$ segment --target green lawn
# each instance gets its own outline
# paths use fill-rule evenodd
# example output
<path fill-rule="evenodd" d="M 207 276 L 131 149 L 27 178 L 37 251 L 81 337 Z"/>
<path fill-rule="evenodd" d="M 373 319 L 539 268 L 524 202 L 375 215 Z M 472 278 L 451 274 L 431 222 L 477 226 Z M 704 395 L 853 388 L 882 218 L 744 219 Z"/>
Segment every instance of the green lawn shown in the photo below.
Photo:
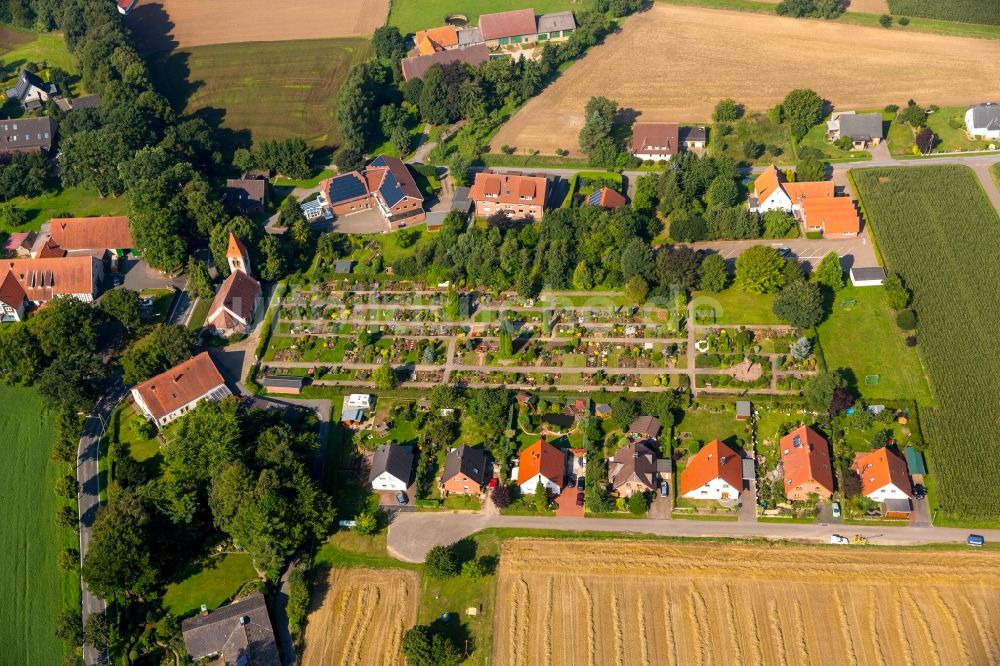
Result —
<path fill-rule="evenodd" d="M 66 47 L 62 33 L 57 32 L 47 33 L 35 33 L 0 24 L 0 66 L 5 68 L 23 65 L 28 62 L 55 67 L 71 73 L 76 71 L 74 60 Z"/>
<path fill-rule="evenodd" d="M 0 542 L 0 597 L 5 601 L 0 606 L 0 645 L 4 663 L 54 665 L 62 663 L 63 647 L 53 634 L 57 617 L 63 606 L 79 606 L 79 576 L 61 573 L 56 566 L 57 554 L 64 548 L 79 546 L 75 532 L 56 527 L 54 520 L 57 507 L 62 503 L 53 493 L 55 478 L 71 472 L 70 466 L 53 463 L 49 457 L 54 436 L 40 398 L 34 390 L 0 386 L 0 420 L 6 457 L 0 476 L 4 514 L 3 538 Z"/>
<path fill-rule="evenodd" d="M 10 203 L 16 207 L 25 210 L 29 215 L 28 221 L 23 226 L 11 230 L 38 230 L 42 224 L 61 214 L 69 214 L 75 217 L 110 215 L 124 215 L 127 211 L 127 203 L 125 197 L 101 197 L 96 191 L 81 187 L 67 187 L 56 193 L 47 193 L 35 198 L 18 197 L 11 199 Z"/>
<path fill-rule="evenodd" d="M 730 446 L 736 448 L 740 448 L 740 441 L 749 439 L 748 422 L 736 420 L 735 411 L 714 412 L 698 410 L 685 412 L 682 418 L 674 427 L 674 434 L 679 436 L 683 433 L 690 433 L 690 437 L 681 440 L 680 447 L 684 449 L 688 442 L 695 441 L 705 443 L 718 439 Z"/>
<path fill-rule="evenodd" d="M 877 287 L 846 287 L 837 294 L 832 315 L 818 327 L 819 338 L 828 368 L 848 368 L 853 371 L 862 396 L 869 400 L 898 398 L 915 400 L 922 405 L 933 404 L 933 399 L 925 373 L 915 348 L 908 348 L 905 343 L 905 334 L 896 327 L 893 313 L 887 303 L 884 289 Z M 878 385 L 865 385 L 865 375 L 879 375 Z M 843 307 L 843 302 L 855 300 L 856 304 L 848 308 Z"/>
<path fill-rule="evenodd" d="M 163 601 L 165 609 L 176 616 L 181 618 L 197 613 L 203 603 L 211 610 L 217 608 L 231 598 L 247 582 L 257 578 L 250 556 L 243 554 L 226 554 L 219 556 L 214 556 L 199 564 L 197 569 L 184 579 L 170 583 L 167 587 Z"/>
<path fill-rule="evenodd" d="M 312 146 L 334 146 L 339 140 L 335 116 L 338 91 L 351 66 L 364 60 L 370 55 L 370 41 L 358 38 L 346 38 L 216 45 L 199 47 L 154 56 L 149 60 L 154 81 L 176 109 L 189 113 L 204 109 L 223 114 L 222 127 L 234 130 L 250 130 L 254 141 L 300 137 Z"/>
<path fill-rule="evenodd" d="M 420 228 L 403 230 L 403 235 L 412 234 L 417 234 L 416 240 L 411 246 L 404 248 L 399 246 L 400 231 L 374 236 L 374 238 L 381 246 L 383 262 L 385 266 L 390 266 L 393 262 L 402 257 L 413 254 L 418 246 L 426 244 L 431 242 L 433 238 L 432 234 Z"/>
<path fill-rule="evenodd" d="M 477 25 L 479 16 L 483 14 L 526 8 L 533 8 L 536 15 L 566 10 L 579 11 L 590 8 L 593 4 L 593 0 L 406 0 L 392 0 L 388 23 L 399 27 L 402 33 L 412 33 L 418 30 L 442 25 L 449 14 L 460 13 L 467 17 L 472 25 Z"/>
<path fill-rule="evenodd" d="M 940 139 L 940 143 L 935 147 L 934 152 L 968 151 L 985 150 L 991 145 L 989 141 L 970 139 L 966 132 L 965 120 L 966 106 L 954 106 L 950 107 L 940 107 L 936 112 L 928 114 L 927 125 Z"/>
<path fill-rule="evenodd" d="M 189 331 L 196 331 L 202 328 L 212 303 L 212 299 L 204 298 L 199 298 L 193 310 L 187 326 Z"/>
<path fill-rule="evenodd" d="M 282 178 L 275 178 L 271 183 L 278 187 L 288 187 L 311 188 L 315 187 L 322 181 L 334 175 L 333 171 L 329 169 L 324 169 L 312 177 L 307 179 L 297 180 Z"/>
<path fill-rule="evenodd" d="M 1000 189 L 1000 162 L 991 165 L 991 174 L 994 181 L 998 189 Z"/>
<path fill-rule="evenodd" d="M 733 286 L 719 293 L 712 293 L 700 291 L 694 292 L 693 299 L 696 309 L 712 307 L 715 309 L 715 324 L 722 325 L 778 325 L 783 324 L 773 312 L 774 295 L 758 295 L 748 293 L 735 286 Z"/>
<path fill-rule="evenodd" d="M 812 127 L 798 144 L 799 149 L 807 147 L 813 148 L 823 153 L 825 159 L 832 160 L 847 160 L 856 161 L 870 158 L 870 153 L 866 151 L 843 151 L 836 147 L 826 137 L 826 124 L 828 117 L 820 123 Z"/>

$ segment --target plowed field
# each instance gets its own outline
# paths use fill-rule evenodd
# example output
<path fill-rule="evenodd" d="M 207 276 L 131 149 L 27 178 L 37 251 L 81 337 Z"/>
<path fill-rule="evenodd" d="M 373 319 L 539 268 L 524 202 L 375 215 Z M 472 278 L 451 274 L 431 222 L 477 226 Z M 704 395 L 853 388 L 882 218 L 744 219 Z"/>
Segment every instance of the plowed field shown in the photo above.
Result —
<path fill-rule="evenodd" d="M 506 543 L 502 551 L 494 639 L 494 663 L 507 665 L 554 664 L 610 665 L 771 664 L 910 664 L 1000 664 L 1000 621 L 995 611 L 1000 603 L 1000 553 L 871 549 L 848 546 L 827 548 L 729 544 L 520 540 Z"/>
<path fill-rule="evenodd" d="M 402 635 L 416 623 L 419 582 L 415 572 L 399 570 L 332 569 L 325 583 L 319 584 L 313 595 L 313 603 L 308 620 L 304 640 L 303 666 L 326 666 L 332 664 L 358 666 L 386 666 L 404 663 L 400 650 Z"/>

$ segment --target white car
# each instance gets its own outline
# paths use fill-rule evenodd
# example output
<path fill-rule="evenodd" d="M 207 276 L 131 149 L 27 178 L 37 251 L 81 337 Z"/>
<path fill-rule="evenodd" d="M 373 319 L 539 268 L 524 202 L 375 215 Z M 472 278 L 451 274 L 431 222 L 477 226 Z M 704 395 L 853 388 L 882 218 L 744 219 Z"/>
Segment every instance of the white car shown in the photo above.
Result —
<path fill-rule="evenodd" d="M 830 538 L 830 544 L 843 545 L 849 544 L 850 542 L 848 538 L 841 535 L 833 534 Z"/>
<path fill-rule="evenodd" d="M 832 514 L 833 518 L 841 518 L 841 508 L 840 503 L 836 501 L 832 503 Z"/>

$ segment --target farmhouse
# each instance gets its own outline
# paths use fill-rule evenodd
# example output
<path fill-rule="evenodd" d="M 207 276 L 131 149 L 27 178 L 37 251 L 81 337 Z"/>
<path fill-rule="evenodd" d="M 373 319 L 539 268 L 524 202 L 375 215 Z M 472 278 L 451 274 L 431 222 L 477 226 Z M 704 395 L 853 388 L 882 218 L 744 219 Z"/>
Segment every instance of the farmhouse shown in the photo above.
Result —
<path fill-rule="evenodd" d="M 368 394 L 351 394 L 344 397 L 342 403 L 341 422 L 349 427 L 356 428 L 361 425 L 372 408 L 373 404 L 372 396 Z"/>
<path fill-rule="evenodd" d="M 68 218 L 53 218 L 49 223 L 49 238 L 52 244 L 63 250 L 69 255 L 85 253 L 100 257 L 111 256 L 113 264 L 135 246 L 127 216 L 105 216 L 103 217 Z"/>
<path fill-rule="evenodd" d="M 620 496 L 628 497 L 637 492 L 643 492 L 655 490 L 656 486 L 657 470 L 656 456 L 652 449 L 643 442 L 632 442 L 617 451 L 609 461 L 609 480 L 613 490 Z"/>
<path fill-rule="evenodd" d="M 568 39 L 576 27 L 575 19 L 571 10 L 540 15 L 537 19 L 537 42 L 552 41 L 559 41 Z"/>
<path fill-rule="evenodd" d="M 0 307 L 3 321 L 18 321 L 23 317 L 27 304 L 41 306 L 60 296 L 73 297 L 85 302 L 93 301 L 104 274 L 104 265 L 91 256 L 61 257 L 33 258 L 6 260 L 0 263 Z"/>
<path fill-rule="evenodd" d="M 488 217 L 497 213 L 502 213 L 513 219 L 541 220 L 544 214 L 544 209 L 547 193 L 547 179 L 543 176 L 531 176 L 518 173 L 506 173 L 500 174 L 487 171 L 477 172 L 468 196 L 474 203 L 476 217 Z"/>
<path fill-rule="evenodd" d="M 994 103 L 986 103 L 970 107 L 966 113 L 965 120 L 967 131 L 971 137 L 984 139 L 1000 139 L 1000 104 Z"/>
<path fill-rule="evenodd" d="M 223 201 L 228 209 L 238 214 L 259 214 L 264 212 L 267 203 L 268 185 L 267 180 L 263 178 L 241 178 L 237 179 L 227 179 L 223 197 Z"/>
<path fill-rule="evenodd" d="M 208 353 L 203 352 L 134 387 L 131 391 L 136 406 L 160 428 L 190 411 L 202 400 L 218 401 L 232 394 Z"/>
<path fill-rule="evenodd" d="M 780 447 L 784 478 L 784 494 L 791 501 L 806 501 L 811 493 L 824 498 L 832 497 L 834 490 L 829 445 L 826 439 L 807 426 L 803 425 L 781 438 Z"/>
<path fill-rule="evenodd" d="M 716 439 L 707 444 L 689 459 L 687 466 L 681 471 L 680 492 L 682 497 L 690 499 L 709 499 L 720 500 L 737 499 L 741 492 L 743 480 L 741 456 L 729 447 Z"/>
<path fill-rule="evenodd" d="M 261 285 L 251 276 L 249 256 L 245 246 L 231 232 L 227 249 L 227 258 L 230 269 L 230 274 L 220 287 L 210 307 L 205 327 L 225 337 L 235 334 L 246 334 L 252 326 L 261 292 Z"/>
<path fill-rule="evenodd" d="M 634 123 L 629 152 L 635 157 L 642 160 L 668 160 L 680 150 L 679 125 L 675 123 Z"/>
<path fill-rule="evenodd" d="M 39 118 L 29 118 L 7 119 L 0 120 L 0 157 L 20 152 L 47 152 L 51 150 L 56 133 L 56 123 L 48 116 Z"/>
<path fill-rule="evenodd" d="M 544 439 L 540 439 L 520 453 L 516 479 L 522 494 L 533 494 L 540 479 L 550 493 L 559 494 L 564 484 L 565 456 L 561 450 L 549 444 Z"/>
<path fill-rule="evenodd" d="M 406 490 L 409 484 L 409 480 L 413 462 L 413 454 L 399 445 L 393 444 L 384 444 L 377 447 L 371 465 L 369 477 L 369 482 L 373 490 Z"/>
<path fill-rule="evenodd" d="M 474 448 L 464 445 L 451 449 L 447 455 L 443 469 L 440 487 L 443 495 L 447 493 L 470 495 L 477 495 L 481 493 L 483 488 L 490 477 L 489 462 L 486 452 L 481 449 Z"/>
<path fill-rule="evenodd" d="M 788 213 L 798 213 L 801 209 L 802 202 L 808 198 L 835 198 L 835 189 L 833 181 L 803 182 L 788 182 L 784 174 L 778 170 L 775 166 L 771 165 L 754 181 L 753 191 L 749 198 L 749 204 L 750 210 L 761 214 L 773 210 L 781 210 Z"/>
<path fill-rule="evenodd" d="M 483 40 L 491 48 L 512 44 L 517 44 L 536 41 L 537 35 L 537 27 L 535 15 L 533 9 L 528 8 L 518 10 L 480 15 L 479 26 Z"/>
<path fill-rule="evenodd" d="M 640 416 L 631 423 L 627 434 L 629 438 L 636 439 L 649 439 L 656 440 L 660 433 L 662 427 L 659 419 L 651 416 Z"/>
<path fill-rule="evenodd" d="M 15 86 L 6 91 L 7 99 L 17 101 L 26 112 L 35 111 L 43 107 L 50 98 L 55 99 L 59 93 L 55 85 L 45 83 L 39 76 L 26 70 L 22 70 Z"/>
<path fill-rule="evenodd" d="M 426 54 L 411 56 L 403 59 L 400 64 L 403 76 L 406 81 L 423 77 L 427 70 L 434 65 L 444 65 L 449 63 L 458 62 L 464 63 L 474 67 L 480 66 L 489 59 L 489 48 L 484 44 L 475 44 L 452 49 L 436 51 Z"/>
<path fill-rule="evenodd" d="M 586 201 L 586 205 L 598 206 L 605 209 L 615 209 L 624 207 L 627 203 L 625 197 L 616 191 L 608 187 L 602 187 L 589 195 Z"/>
<path fill-rule="evenodd" d="M 885 270 L 879 266 L 869 267 L 858 267 L 852 266 L 849 272 L 852 285 L 856 287 L 873 286 L 881 286 L 884 282 L 886 275 Z"/>
<path fill-rule="evenodd" d="M 387 222 L 389 230 L 395 230 L 408 223 L 416 223 L 424 221 L 423 197 L 406 165 L 396 157 L 379 156 L 363 170 L 346 173 L 324 181 L 320 187 L 320 199 L 322 207 L 337 216 L 344 216 L 376 207 Z"/>
<path fill-rule="evenodd" d="M 249 596 L 238 600 L 211 612 L 204 612 L 197 616 L 183 620 L 181 627 L 186 649 L 192 661 L 200 663 L 204 660 L 228 666 L 281 666 L 274 633 L 264 597 L 259 591 Z"/>
<path fill-rule="evenodd" d="M 906 463 L 900 455 L 885 446 L 868 453 L 859 453 L 855 458 L 853 467 L 860 477 L 864 496 L 881 503 L 887 500 L 912 500 L 912 491 Z"/>
<path fill-rule="evenodd" d="M 860 219 L 854 201 L 848 197 L 807 198 L 802 201 L 801 208 L 801 217 L 807 232 L 821 232 L 824 237 L 831 238 L 841 237 L 845 238 L 856 237 L 860 232 Z"/>
<path fill-rule="evenodd" d="M 455 48 L 459 47 L 458 31 L 456 27 L 450 24 L 416 32 L 414 37 L 415 49 L 419 55 L 428 55 L 433 53 Z"/>
<path fill-rule="evenodd" d="M 845 137 L 851 139 L 854 149 L 862 149 L 879 144 L 883 138 L 883 122 L 881 113 L 871 113 L 859 114 L 852 111 L 835 114 L 831 120 L 827 122 L 827 135 L 829 140 L 835 141 Z"/>

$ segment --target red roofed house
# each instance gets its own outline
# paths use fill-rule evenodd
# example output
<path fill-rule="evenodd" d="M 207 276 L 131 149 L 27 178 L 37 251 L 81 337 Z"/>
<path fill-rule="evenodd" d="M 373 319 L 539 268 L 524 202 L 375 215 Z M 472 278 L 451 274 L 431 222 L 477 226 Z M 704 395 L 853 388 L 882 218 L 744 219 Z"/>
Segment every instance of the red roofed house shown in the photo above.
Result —
<path fill-rule="evenodd" d="M 116 0 L 117 7 L 120 14 L 124 15 L 128 15 L 130 13 L 137 3 L 137 0 Z"/>
<path fill-rule="evenodd" d="M 50 241 L 70 255 L 77 253 L 99 254 L 103 255 L 110 253 L 114 261 L 133 248 L 134 244 L 127 216 L 106 216 L 101 217 L 67 218 L 52 218 L 49 223 L 49 235 Z"/>
<path fill-rule="evenodd" d="M 137 407 L 160 428 L 195 408 L 198 402 L 205 400 L 218 401 L 232 394 L 208 353 L 202 352 L 196 356 L 134 387 L 131 392 Z"/>
<path fill-rule="evenodd" d="M 565 460 L 565 454 L 559 449 L 540 439 L 520 453 L 517 477 L 516 479 L 522 494 L 534 494 L 538 481 L 542 482 L 551 493 L 559 494 L 564 484 Z"/>
<path fill-rule="evenodd" d="M 390 230 L 424 221 L 423 196 L 407 166 L 398 158 L 380 155 L 362 171 L 354 171 L 339 175 L 323 182 L 320 187 L 320 205 L 337 216 L 344 216 L 376 207 L 385 219 Z"/>
<path fill-rule="evenodd" d="M 512 219 L 520 219 L 541 220 L 544 215 L 544 208 L 547 192 L 547 179 L 543 176 L 528 176 L 517 173 L 506 173 L 500 174 L 486 171 L 476 173 L 475 180 L 468 196 L 474 203 L 476 216 L 487 217 L 499 212 L 504 213 Z"/>
<path fill-rule="evenodd" d="M 811 493 L 824 498 L 831 498 L 834 491 L 833 478 L 829 445 L 826 439 L 807 426 L 803 425 L 780 439 L 780 450 L 784 473 L 784 494 L 791 501 L 806 501 Z"/>
<path fill-rule="evenodd" d="M 834 197 L 830 198 L 808 198 L 803 201 L 801 207 L 801 215 L 807 232 L 821 232 L 825 238 L 838 237 L 856 237 L 860 232 L 860 219 L 854 201 L 848 197 Z"/>
<path fill-rule="evenodd" d="M 85 302 L 92 302 L 105 273 L 103 263 L 90 256 L 63 257 L 6 260 L 0 262 L 0 317 L 5 321 L 16 321 L 22 319 L 27 303 L 42 306 L 58 296 L 73 297 Z"/>
<path fill-rule="evenodd" d="M 680 492 L 682 497 L 690 499 L 711 499 L 718 500 L 737 499 L 742 491 L 742 461 L 738 453 L 717 439 L 706 445 L 688 461 L 680 476 Z"/>
<path fill-rule="evenodd" d="M 624 207 L 627 203 L 625 197 L 616 191 L 608 187 L 602 187 L 589 195 L 585 204 L 599 206 L 605 209 L 615 209 Z"/>
<path fill-rule="evenodd" d="M 755 181 L 750 199 L 750 209 L 755 212 L 764 213 L 773 210 L 781 210 L 791 214 L 799 212 L 804 201 L 809 198 L 835 198 L 835 189 L 833 181 L 797 182 L 788 182 L 784 174 L 771 164 Z"/>
<path fill-rule="evenodd" d="M 680 130 L 679 125 L 675 123 L 634 123 L 629 152 L 635 157 L 642 160 L 667 160 L 680 151 L 680 142 L 679 138 Z"/>
<path fill-rule="evenodd" d="M 227 249 L 227 258 L 230 269 L 230 274 L 220 287 L 210 308 L 205 327 L 214 330 L 219 334 L 227 337 L 235 333 L 246 334 L 252 325 L 261 293 L 260 284 L 251 276 L 250 269 L 249 255 L 243 243 L 231 233 Z"/>
<path fill-rule="evenodd" d="M 481 15 L 479 19 L 479 28 L 483 39 L 490 48 L 511 44 L 517 44 L 536 41 L 538 32 L 534 9 L 527 8 L 517 10 Z"/>
<path fill-rule="evenodd" d="M 455 48 L 459 46 L 458 31 L 454 25 L 446 25 L 415 32 L 414 40 L 418 54 L 423 55 L 428 55 L 433 53 Z"/>
<path fill-rule="evenodd" d="M 888 500 L 912 500 L 912 488 L 906 463 L 902 457 L 885 446 L 866 454 L 857 454 L 853 467 L 861 478 L 862 494 L 875 501 L 882 503 Z"/>

